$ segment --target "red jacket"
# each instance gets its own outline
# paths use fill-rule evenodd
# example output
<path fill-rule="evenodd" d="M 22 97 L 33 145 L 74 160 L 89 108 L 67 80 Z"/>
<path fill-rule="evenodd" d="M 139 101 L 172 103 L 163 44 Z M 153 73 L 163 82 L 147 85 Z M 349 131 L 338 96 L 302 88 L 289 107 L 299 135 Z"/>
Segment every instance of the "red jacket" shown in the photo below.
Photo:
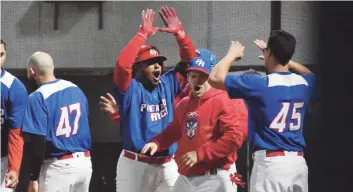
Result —
<path fill-rule="evenodd" d="M 235 162 L 237 158 L 237 151 L 241 146 L 247 135 L 247 110 L 243 100 L 231 100 L 225 91 L 218 90 L 211 87 L 204 95 L 199 98 L 195 98 L 190 95 L 182 100 L 176 107 L 174 120 L 168 128 L 151 140 L 158 145 L 158 150 L 166 149 L 174 142 L 178 142 L 178 149 L 175 156 L 176 161 L 179 162 L 181 156 L 186 153 L 192 151 L 196 151 L 198 156 L 198 163 L 188 170 L 178 170 L 181 175 L 190 176 L 196 175 L 204 173 L 212 168 L 222 168 L 229 169 L 231 164 Z"/>

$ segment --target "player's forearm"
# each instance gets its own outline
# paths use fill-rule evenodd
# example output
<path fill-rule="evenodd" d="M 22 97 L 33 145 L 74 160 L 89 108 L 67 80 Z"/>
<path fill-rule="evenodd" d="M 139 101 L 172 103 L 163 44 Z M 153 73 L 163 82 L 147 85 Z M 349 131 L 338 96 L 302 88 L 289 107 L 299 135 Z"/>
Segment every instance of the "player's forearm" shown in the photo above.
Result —
<path fill-rule="evenodd" d="M 21 135 L 21 129 L 19 128 L 14 128 L 16 129 L 11 129 L 9 130 L 8 149 L 8 170 L 10 171 L 14 171 L 18 173 L 19 173 L 20 168 L 21 164 L 23 151 L 23 147 L 24 143 L 23 138 Z"/>
<path fill-rule="evenodd" d="M 119 57 L 117 58 L 116 65 L 114 72 L 114 81 L 120 90 L 120 91 L 125 92 L 128 88 L 130 85 L 132 78 L 132 70 L 134 62 L 141 47 L 145 42 L 147 39 L 143 34 L 139 33 L 137 33 L 132 39 L 124 48 L 121 53 Z"/>
<path fill-rule="evenodd" d="M 223 136 L 218 139 L 214 142 L 207 143 L 198 148 L 196 152 L 197 152 L 198 157 L 199 161 L 207 162 L 211 162 L 218 159 L 222 159 L 228 157 L 230 153 L 231 154 L 234 153 L 241 147 L 243 140 L 244 137 L 241 131 L 226 131 Z"/>
<path fill-rule="evenodd" d="M 310 74 L 312 73 L 308 68 L 301 64 L 293 61 L 291 59 L 288 64 L 289 69 L 301 74 Z"/>
<path fill-rule="evenodd" d="M 188 64 L 191 60 L 193 58 L 197 55 L 195 47 L 190 38 L 183 30 L 177 37 L 176 35 L 176 39 L 179 47 L 180 55 L 181 62 L 188 66 Z"/>
<path fill-rule="evenodd" d="M 175 125 L 173 122 L 171 125 L 166 128 L 163 132 L 152 139 L 151 142 L 155 142 L 156 143 L 158 147 L 158 151 L 162 151 L 167 149 L 175 142 L 179 140 L 181 136 L 181 132 L 179 128 L 180 127 L 175 126 Z"/>
<path fill-rule="evenodd" d="M 228 73 L 232 63 L 234 60 L 234 59 L 231 55 L 227 54 L 213 69 L 209 77 L 209 79 L 208 81 L 211 86 L 218 89 L 222 89 L 225 90 L 225 80 L 227 73 Z"/>
<path fill-rule="evenodd" d="M 23 158 L 27 160 L 28 160 L 29 166 L 28 166 L 30 170 L 29 171 L 30 178 L 28 178 L 32 181 L 34 181 L 38 180 L 40 173 L 41 167 L 45 157 L 46 145 L 46 141 L 45 136 L 26 133 L 24 133 L 25 142 L 24 149 L 24 154 L 27 156 Z"/>

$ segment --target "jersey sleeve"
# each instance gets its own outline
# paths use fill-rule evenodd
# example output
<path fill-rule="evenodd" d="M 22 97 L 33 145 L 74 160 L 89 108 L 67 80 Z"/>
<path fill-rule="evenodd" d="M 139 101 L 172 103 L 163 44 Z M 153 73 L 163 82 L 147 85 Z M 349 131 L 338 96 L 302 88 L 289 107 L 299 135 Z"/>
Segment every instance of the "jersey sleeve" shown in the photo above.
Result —
<path fill-rule="evenodd" d="M 23 84 L 16 79 L 15 84 L 11 87 L 11 91 L 9 93 L 10 104 L 9 117 L 9 128 L 20 128 L 22 124 L 23 119 L 27 104 L 28 100 L 28 94 L 26 89 Z"/>
<path fill-rule="evenodd" d="M 237 74 L 227 75 L 225 79 L 225 83 L 226 91 L 227 91 L 230 98 L 243 98 L 245 99 L 254 96 L 259 95 L 259 94 L 265 86 L 267 80 L 258 74 L 252 73 L 246 73 L 244 74 Z"/>
<path fill-rule="evenodd" d="M 311 97 L 313 95 L 316 83 L 316 78 L 315 74 L 311 73 L 309 74 L 301 74 L 302 77 L 307 81 L 309 89 L 309 95 L 310 93 L 309 97 Z"/>
<path fill-rule="evenodd" d="M 34 92 L 29 96 L 28 101 L 28 105 L 24 115 L 23 126 L 23 132 L 26 132 L 38 135 L 42 135 L 45 136 L 47 132 L 46 128 L 47 126 L 47 111 L 45 107 L 44 100 L 40 92 Z"/>

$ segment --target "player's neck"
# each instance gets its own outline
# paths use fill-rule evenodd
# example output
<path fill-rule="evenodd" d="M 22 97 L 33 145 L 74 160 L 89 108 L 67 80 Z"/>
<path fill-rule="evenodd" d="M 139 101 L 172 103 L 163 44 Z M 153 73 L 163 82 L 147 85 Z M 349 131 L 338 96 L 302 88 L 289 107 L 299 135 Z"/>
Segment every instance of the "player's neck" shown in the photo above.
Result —
<path fill-rule="evenodd" d="M 287 65 L 284 66 L 280 64 L 278 64 L 274 65 L 274 66 L 270 71 L 269 69 L 270 74 L 272 72 L 289 72 L 289 69 Z"/>
<path fill-rule="evenodd" d="M 45 84 L 46 83 L 51 82 L 56 80 L 56 77 L 53 75 L 48 75 L 44 76 L 39 76 L 37 82 L 39 85 Z"/>

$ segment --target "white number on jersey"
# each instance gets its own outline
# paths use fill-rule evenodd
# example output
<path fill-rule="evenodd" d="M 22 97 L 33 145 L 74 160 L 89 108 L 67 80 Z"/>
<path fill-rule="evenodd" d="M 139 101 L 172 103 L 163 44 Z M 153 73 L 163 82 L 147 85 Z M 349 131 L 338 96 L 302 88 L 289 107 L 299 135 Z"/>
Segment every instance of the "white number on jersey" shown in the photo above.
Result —
<path fill-rule="evenodd" d="M 291 103 L 287 102 L 283 102 L 282 105 L 282 107 L 280 111 L 274 119 L 270 125 L 270 128 L 273 129 L 278 129 L 279 132 L 283 132 L 283 131 L 286 127 L 286 121 L 290 106 Z M 302 114 L 297 110 L 304 106 L 304 102 L 301 102 L 297 103 L 293 103 L 293 108 L 291 116 L 291 120 L 296 120 L 297 122 L 297 124 L 295 124 L 291 122 L 289 125 L 289 131 L 295 131 L 300 129 L 301 125 L 301 118 Z"/>
<path fill-rule="evenodd" d="M 78 128 L 78 123 L 81 115 L 80 104 L 81 103 L 76 103 L 61 108 L 61 113 L 60 120 L 58 126 L 56 130 L 56 136 L 60 136 L 65 135 L 67 138 L 73 135 L 77 134 Z M 70 118 L 69 118 L 73 111 L 76 111 L 76 115 L 74 120 L 73 131 L 72 128 L 69 121 Z"/>

